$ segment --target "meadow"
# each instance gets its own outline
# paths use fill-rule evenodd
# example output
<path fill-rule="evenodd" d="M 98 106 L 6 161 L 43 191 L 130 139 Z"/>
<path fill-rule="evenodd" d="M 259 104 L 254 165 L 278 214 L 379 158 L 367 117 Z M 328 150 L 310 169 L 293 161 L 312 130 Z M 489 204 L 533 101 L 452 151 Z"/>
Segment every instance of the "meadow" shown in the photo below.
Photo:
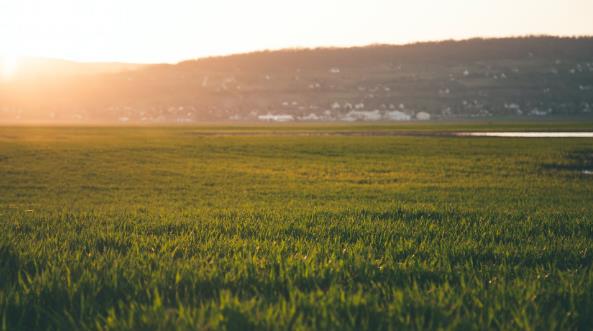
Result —
<path fill-rule="evenodd" d="M 356 131 L 490 129 L 484 125 L 461 125 L 390 127 L 341 126 L 281 127 L 0 127 L 0 330 L 383 330 L 412 329 L 589 330 L 593 328 L 593 177 L 583 171 L 593 170 L 593 144 L 591 139 L 535 139 L 378 135 L 334 135 L 337 130 Z M 508 125 L 504 129 L 549 128 L 545 125 Z M 560 127 L 592 130 L 591 122 Z"/>

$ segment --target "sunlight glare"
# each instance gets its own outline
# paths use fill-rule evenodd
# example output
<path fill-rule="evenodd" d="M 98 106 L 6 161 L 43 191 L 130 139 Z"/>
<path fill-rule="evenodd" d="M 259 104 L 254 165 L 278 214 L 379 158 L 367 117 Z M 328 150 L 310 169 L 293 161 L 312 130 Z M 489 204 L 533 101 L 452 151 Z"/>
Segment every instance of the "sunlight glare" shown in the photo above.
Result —
<path fill-rule="evenodd" d="M 5 55 L 0 58 L 1 60 L 1 76 L 3 80 L 8 80 L 12 78 L 13 78 L 17 71 L 18 67 L 18 57 L 14 55 Z"/>

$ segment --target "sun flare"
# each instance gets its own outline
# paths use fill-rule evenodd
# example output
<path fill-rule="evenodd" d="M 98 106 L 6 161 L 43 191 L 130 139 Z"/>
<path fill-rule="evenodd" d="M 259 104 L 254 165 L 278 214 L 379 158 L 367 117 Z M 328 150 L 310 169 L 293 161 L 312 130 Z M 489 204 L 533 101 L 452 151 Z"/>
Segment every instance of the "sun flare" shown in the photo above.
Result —
<path fill-rule="evenodd" d="M 7 80 L 13 78 L 16 73 L 18 69 L 18 57 L 13 55 L 5 55 L 0 58 L 1 60 L 1 73 L 2 79 Z"/>

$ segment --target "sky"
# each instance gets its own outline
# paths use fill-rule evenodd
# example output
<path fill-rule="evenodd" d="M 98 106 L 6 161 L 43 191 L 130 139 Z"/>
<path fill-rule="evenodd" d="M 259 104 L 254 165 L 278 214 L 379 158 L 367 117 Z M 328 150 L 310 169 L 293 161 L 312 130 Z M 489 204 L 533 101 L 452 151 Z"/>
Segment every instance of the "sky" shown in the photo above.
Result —
<path fill-rule="evenodd" d="M 96 61 L 111 61 L 145 63 L 173 62 L 200 57 L 258 50 L 302 47 L 366 45 L 376 43 L 400 44 L 419 41 L 542 34 L 561 35 L 593 35 L 593 0 L 384 0 L 192 0 L 0 0 L 0 54 L 6 64 L 20 56 L 49 57 L 89 62 Z"/>

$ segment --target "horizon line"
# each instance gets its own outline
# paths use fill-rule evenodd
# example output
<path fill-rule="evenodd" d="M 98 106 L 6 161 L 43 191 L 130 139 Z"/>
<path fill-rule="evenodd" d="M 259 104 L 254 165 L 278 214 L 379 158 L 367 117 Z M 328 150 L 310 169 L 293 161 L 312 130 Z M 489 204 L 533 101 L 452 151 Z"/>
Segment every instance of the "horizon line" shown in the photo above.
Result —
<path fill-rule="evenodd" d="M 264 48 L 234 52 L 222 53 L 194 57 L 173 61 L 152 61 L 148 62 L 140 61 L 100 60 L 79 60 L 66 57 L 40 56 L 27 54 L 17 55 L 18 59 L 29 59 L 59 61 L 81 64 L 100 64 L 145 65 L 175 65 L 185 62 L 228 57 L 269 52 L 296 51 L 325 50 L 332 49 L 338 50 L 344 49 L 367 48 L 365 47 L 388 46 L 401 47 L 425 44 L 434 44 L 450 42 L 462 42 L 480 40 L 528 39 L 533 38 L 582 39 L 593 38 L 593 34 L 586 35 L 538 34 L 525 34 L 523 35 L 491 36 L 477 36 L 462 38 L 432 39 L 428 39 L 397 43 L 376 42 L 364 44 L 344 45 L 337 45 L 297 46 L 291 46 L 275 48 Z M 7 55 L 0 53 L 0 58 Z"/>

